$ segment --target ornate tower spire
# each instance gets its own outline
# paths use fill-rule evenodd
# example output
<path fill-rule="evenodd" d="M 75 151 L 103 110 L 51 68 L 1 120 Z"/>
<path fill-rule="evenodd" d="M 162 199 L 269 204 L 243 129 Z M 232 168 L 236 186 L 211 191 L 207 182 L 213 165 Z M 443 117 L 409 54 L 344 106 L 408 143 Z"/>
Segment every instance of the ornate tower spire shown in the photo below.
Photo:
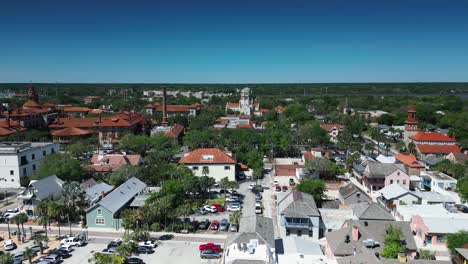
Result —
<path fill-rule="evenodd" d="M 28 99 L 33 101 L 37 103 L 38 103 L 38 95 L 35 90 L 34 86 L 30 82 L 28 89 Z"/>
<path fill-rule="evenodd" d="M 413 104 L 409 106 L 409 107 L 407 115 L 407 119 L 405 121 L 405 131 L 418 131 L 418 124 L 415 107 Z"/>

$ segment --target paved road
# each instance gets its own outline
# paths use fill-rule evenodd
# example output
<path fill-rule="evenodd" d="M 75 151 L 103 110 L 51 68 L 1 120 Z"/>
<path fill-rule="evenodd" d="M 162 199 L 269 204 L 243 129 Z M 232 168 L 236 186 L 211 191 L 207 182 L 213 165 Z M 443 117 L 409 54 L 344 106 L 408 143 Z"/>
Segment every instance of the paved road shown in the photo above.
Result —
<path fill-rule="evenodd" d="M 251 183 L 255 183 L 252 181 L 248 181 L 240 184 L 238 192 L 244 195 L 243 204 L 242 214 L 239 227 L 239 232 L 254 232 L 256 223 L 255 218 L 256 214 L 255 213 L 255 196 L 248 188 Z"/>

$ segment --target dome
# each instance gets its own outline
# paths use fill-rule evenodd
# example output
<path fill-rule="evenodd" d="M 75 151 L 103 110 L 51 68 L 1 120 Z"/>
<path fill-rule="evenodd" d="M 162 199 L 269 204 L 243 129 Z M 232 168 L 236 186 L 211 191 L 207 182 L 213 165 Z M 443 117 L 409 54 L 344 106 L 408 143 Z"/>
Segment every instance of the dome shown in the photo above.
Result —
<path fill-rule="evenodd" d="M 250 88 L 246 87 L 242 89 L 241 92 L 244 93 L 250 94 L 250 90 L 251 92 Z"/>

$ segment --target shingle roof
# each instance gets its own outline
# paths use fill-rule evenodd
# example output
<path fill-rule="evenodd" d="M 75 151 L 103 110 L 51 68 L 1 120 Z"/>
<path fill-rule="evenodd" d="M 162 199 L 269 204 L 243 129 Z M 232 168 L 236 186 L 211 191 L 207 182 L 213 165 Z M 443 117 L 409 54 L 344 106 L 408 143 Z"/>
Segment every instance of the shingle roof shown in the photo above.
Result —
<path fill-rule="evenodd" d="M 455 201 L 454 199 L 449 196 L 434 192 L 420 192 L 412 191 L 411 193 L 424 200 L 428 202 L 435 203 L 454 203 Z"/>
<path fill-rule="evenodd" d="M 363 241 L 369 239 L 376 241 L 383 245 L 387 227 L 391 225 L 400 228 L 403 234 L 403 239 L 405 240 L 407 249 L 413 251 L 417 250 L 417 248 L 412 233 L 409 222 L 401 221 L 391 221 L 369 220 L 347 220 L 343 228 L 339 230 L 326 233 L 326 238 L 334 256 L 346 256 L 353 255 L 355 250 L 356 254 L 368 252 L 370 250 L 365 247 Z M 353 241 L 352 236 L 352 227 L 357 226 L 360 235 L 358 241 Z M 383 248 L 382 246 L 373 248 L 373 252 L 379 252 Z M 350 239 L 346 242 L 347 235 Z"/>
<path fill-rule="evenodd" d="M 130 200 L 143 191 L 147 186 L 147 185 L 138 179 L 134 177 L 132 177 L 124 183 L 115 189 L 101 200 L 98 204 L 99 205 L 105 208 L 114 214 L 120 210 L 124 206 L 130 202 Z M 90 210 L 91 208 L 87 209 Z"/>
<path fill-rule="evenodd" d="M 398 183 L 394 183 L 392 184 L 387 186 L 380 190 L 381 195 L 387 200 L 390 200 L 395 199 L 409 193 L 411 193 L 410 191 L 399 184 Z"/>
<path fill-rule="evenodd" d="M 444 160 L 445 160 L 445 158 L 439 157 L 434 154 L 428 154 L 430 155 L 426 155 L 420 160 L 432 166 Z"/>
<path fill-rule="evenodd" d="M 55 175 L 52 175 L 47 177 L 31 183 L 30 185 L 33 187 L 35 196 L 40 200 L 50 199 L 54 199 L 54 200 L 59 198 L 62 191 L 64 182 Z"/>
<path fill-rule="evenodd" d="M 462 230 L 468 230 L 468 220 L 466 219 L 454 218 L 456 219 L 450 218 L 427 217 L 426 217 L 422 219 L 424 223 L 424 224 L 428 229 L 428 233 L 433 234 L 448 234 L 455 233 Z"/>
<path fill-rule="evenodd" d="M 113 189 L 113 186 L 109 185 L 105 183 L 99 183 L 85 190 L 86 194 L 89 198 L 94 199 L 98 197 L 103 194 L 107 194 L 109 192 Z"/>
<path fill-rule="evenodd" d="M 353 203 L 352 208 L 356 216 L 361 220 L 378 220 L 393 221 L 395 220 L 393 216 L 382 206 L 379 204 L 372 202 L 364 202 L 362 203 L 354 204 Z"/>
<path fill-rule="evenodd" d="M 397 165 L 399 164 L 376 163 L 378 162 L 369 162 L 368 165 L 369 171 L 368 178 L 384 178 L 395 171 L 400 169 L 404 172 L 406 171 Z"/>
<path fill-rule="evenodd" d="M 179 163 L 184 164 L 234 164 L 237 162 L 233 158 L 221 150 L 216 148 L 200 148 L 192 151 L 188 153 L 180 159 Z"/>
<path fill-rule="evenodd" d="M 292 189 L 282 200 L 278 202 L 278 207 L 280 214 L 284 215 L 287 217 L 298 217 L 307 218 L 311 216 L 320 216 L 320 213 L 312 196 L 308 194 Z"/>
<path fill-rule="evenodd" d="M 468 259 L 468 248 L 456 248 L 455 250 L 462 256 L 466 259 Z"/>
<path fill-rule="evenodd" d="M 228 237 L 226 241 L 226 245 L 230 245 L 234 243 L 249 243 L 251 239 L 258 239 L 260 244 L 268 244 L 271 248 L 275 248 L 274 231 L 274 227 L 272 218 L 268 218 L 261 216 L 256 216 L 255 219 L 256 223 L 255 228 L 255 232 L 250 232 L 236 233 Z"/>

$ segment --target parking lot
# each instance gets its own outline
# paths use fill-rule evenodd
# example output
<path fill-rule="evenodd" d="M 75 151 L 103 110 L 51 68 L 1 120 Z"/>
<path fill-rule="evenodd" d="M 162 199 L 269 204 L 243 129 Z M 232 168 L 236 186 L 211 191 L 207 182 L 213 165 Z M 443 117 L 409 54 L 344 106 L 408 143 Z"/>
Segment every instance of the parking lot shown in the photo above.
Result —
<path fill-rule="evenodd" d="M 171 241 L 162 241 L 160 245 L 155 249 L 155 253 L 146 255 L 134 255 L 143 260 L 146 264 L 157 263 L 174 264 L 179 263 L 202 264 L 208 264 L 221 263 L 221 259 L 207 260 L 202 260 L 199 256 L 199 252 L 198 247 L 200 243 L 193 242 Z M 92 238 L 86 246 L 82 247 L 77 247 L 72 253 L 72 257 L 64 260 L 63 264 L 79 264 L 88 263 L 88 260 L 92 254 L 92 252 L 100 252 L 106 248 L 108 242 L 112 240 L 111 238 L 107 239 L 103 238 Z"/>

